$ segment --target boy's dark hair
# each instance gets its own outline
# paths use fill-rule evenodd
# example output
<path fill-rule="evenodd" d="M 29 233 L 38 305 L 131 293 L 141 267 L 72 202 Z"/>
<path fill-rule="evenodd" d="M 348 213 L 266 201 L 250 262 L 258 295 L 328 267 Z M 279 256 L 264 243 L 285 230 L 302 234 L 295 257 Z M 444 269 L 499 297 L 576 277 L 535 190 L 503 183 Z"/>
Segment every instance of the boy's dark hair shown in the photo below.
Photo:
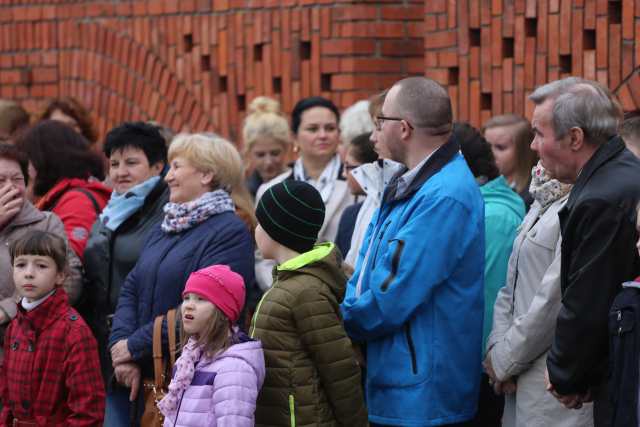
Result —
<path fill-rule="evenodd" d="M 150 166 L 154 165 L 159 162 L 167 164 L 167 145 L 158 127 L 148 123 L 142 122 L 126 122 L 110 130 L 106 136 L 104 147 L 104 152 L 108 158 L 115 152 L 130 147 L 142 150 L 146 156 Z"/>
<path fill-rule="evenodd" d="M 291 124 L 293 133 L 297 134 L 301 121 L 302 115 L 306 110 L 317 107 L 323 107 L 328 109 L 334 113 L 336 118 L 336 122 L 339 122 L 340 113 L 337 107 L 331 100 L 318 96 L 304 98 L 297 102 L 292 112 Z"/>
<path fill-rule="evenodd" d="M 371 132 L 366 132 L 368 133 L 361 134 L 357 136 L 352 139 L 349 146 L 351 154 L 358 162 L 363 164 L 375 162 L 378 158 L 378 155 L 374 149 L 374 143 L 370 140 Z"/>
<path fill-rule="evenodd" d="M 37 174 L 34 184 L 34 192 L 36 196 L 43 196 L 63 178 L 77 178 L 86 179 L 92 176 L 100 180 L 104 180 L 104 165 L 101 157 L 92 151 L 87 140 L 68 126 L 60 122 L 51 120 L 46 120 L 38 123 L 28 130 L 17 139 L 17 146 L 24 151 L 36 170 Z"/>
<path fill-rule="evenodd" d="M 24 255 L 41 256 L 46 256 L 53 259 L 59 272 L 65 271 L 67 266 L 67 250 L 66 243 L 63 238 L 50 232 L 39 230 L 28 231 L 24 236 L 11 242 L 9 248 L 12 265 L 16 257 Z"/>
<path fill-rule="evenodd" d="M 490 145 L 480 133 L 479 131 L 467 123 L 461 122 L 456 122 L 453 126 L 453 137 L 460 143 L 462 154 L 475 178 L 482 176 L 486 177 L 489 182 L 500 175 L 493 156 Z"/>
<path fill-rule="evenodd" d="M 26 155 L 15 146 L 11 144 L 5 143 L 0 143 L 0 159 L 17 162 L 19 166 L 23 175 L 25 185 L 28 185 L 28 181 L 29 177 L 28 172 L 28 161 Z"/>

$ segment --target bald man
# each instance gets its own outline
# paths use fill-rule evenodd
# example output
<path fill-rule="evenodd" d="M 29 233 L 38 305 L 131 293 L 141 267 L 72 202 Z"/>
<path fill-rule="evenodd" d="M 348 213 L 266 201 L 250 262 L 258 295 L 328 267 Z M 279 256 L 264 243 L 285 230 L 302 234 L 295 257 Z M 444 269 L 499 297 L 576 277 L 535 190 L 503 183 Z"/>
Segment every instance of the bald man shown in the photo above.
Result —
<path fill-rule="evenodd" d="M 366 344 L 367 368 L 366 393 L 371 425 L 410 426 L 458 425 L 472 419 L 476 411 L 479 388 L 483 313 L 484 237 L 484 215 L 483 200 L 474 178 L 460 152 L 460 144 L 451 137 L 452 121 L 451 103 L 447 91 L 431 79 L 412 77 L 397 82 L 388 92 L 380 114 L 376 118 L 376 144 L 384 144 L 392 159 L 405 165 L 405 169 L 395 176 L 385 191 L 381 208 L 372 220 L 341 307 L 347 332 L 354 341 Z"/>

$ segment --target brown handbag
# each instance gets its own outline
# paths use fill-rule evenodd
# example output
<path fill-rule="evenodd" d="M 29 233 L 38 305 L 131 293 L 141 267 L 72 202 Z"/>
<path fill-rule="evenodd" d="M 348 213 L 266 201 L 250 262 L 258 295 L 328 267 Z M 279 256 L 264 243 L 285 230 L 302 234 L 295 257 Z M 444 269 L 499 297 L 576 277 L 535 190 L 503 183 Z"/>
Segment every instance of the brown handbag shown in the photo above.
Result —
<path fill-rule="evenodd" d="M 144 379 L 143 381 L 144 401 L 145 399 L 144 411 L 141 420 L 141 427 L 161 427 L 163 423 L 164 419 L 156 404 L 164 397 L 167 392 L 171 377 L 171 373 L 175 362 L 177 350 L 176 333 L 176 310 L 172 309 L 167 312 L 167 327 L 169 350 L 169 362 L 165 364 L 162 354 L 162 323 L 164 315 L 157 316 L 154 321 L 153 334 L 153 355 L 154 375 L 154 379 Z"/>

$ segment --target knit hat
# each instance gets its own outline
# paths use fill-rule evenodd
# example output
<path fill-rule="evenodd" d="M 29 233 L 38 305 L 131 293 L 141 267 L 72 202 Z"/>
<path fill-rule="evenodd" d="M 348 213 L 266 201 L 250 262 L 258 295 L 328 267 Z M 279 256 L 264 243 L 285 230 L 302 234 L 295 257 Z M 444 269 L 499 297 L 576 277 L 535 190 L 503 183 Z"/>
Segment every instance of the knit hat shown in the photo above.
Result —
<path fill-rule="evenodd" d="M 286 247 L 300 253 L 306 252 L 312 249 L 317 240 L 318 234 L 323 224 L 325 213 L 324 203 L 318 191 L 311 185 L 302 181 L 285 180 L 268 188 L 261 198 L 257 206 L 256 215 L 259 224 L 272 239 Z"/>
<path fill-rule="evenodd" d="M 182 294 L 193 293 L 199 295 L 212 303 L 226 315 L 232 323 L 237 322 L 245 301 L 245 285 L 242 276 L 232 271 L 229 266 L 223 265 L 214 265 L 199 270 L 190 274 Z"/>

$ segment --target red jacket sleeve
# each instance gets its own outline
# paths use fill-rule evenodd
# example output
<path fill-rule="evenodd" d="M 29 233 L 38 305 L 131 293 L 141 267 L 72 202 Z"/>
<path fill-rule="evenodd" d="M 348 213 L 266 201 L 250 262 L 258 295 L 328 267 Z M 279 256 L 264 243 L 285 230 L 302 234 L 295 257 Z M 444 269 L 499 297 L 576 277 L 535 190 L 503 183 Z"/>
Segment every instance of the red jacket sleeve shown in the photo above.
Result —
<path fill-rule="evenodd" d="M 101 374 L 96 341 L 86 324 L 77 322 L 72 328 L 68 338 L 69 342 L 68 352 L 64 365 L 66 380 L 65 384 L 68 391 L 67 404 L 71 413 L 65 424 L 70 427 L 91 426 L 102 425 L 104 417 L 105 403 L 105 393 L 103 380 Z"/>
<path fill-rule="evenodd" d="M 5 332 L 3 347 L 4 352 L 4 356 L 0 370 L 0 402 L 8 402 L 8 387 L 7 383 L 6 360 L 10 353 L 11 332 L 13 321 L 8 326 Z M 3 403 L 0 415 L 0 426 L 8 426 L 9 422 L 10 410 L 9 405 Z"/>
<path fill-rule="evenodd" d="M 69 190 L 60 198 L 56 206 L 52 211 L 61 219 L 70 245 L 82 262 L 83 260 L 84 251 L 91 228 L 97 217 L 94 205 L 87 195 L 79 191 Z"/>

